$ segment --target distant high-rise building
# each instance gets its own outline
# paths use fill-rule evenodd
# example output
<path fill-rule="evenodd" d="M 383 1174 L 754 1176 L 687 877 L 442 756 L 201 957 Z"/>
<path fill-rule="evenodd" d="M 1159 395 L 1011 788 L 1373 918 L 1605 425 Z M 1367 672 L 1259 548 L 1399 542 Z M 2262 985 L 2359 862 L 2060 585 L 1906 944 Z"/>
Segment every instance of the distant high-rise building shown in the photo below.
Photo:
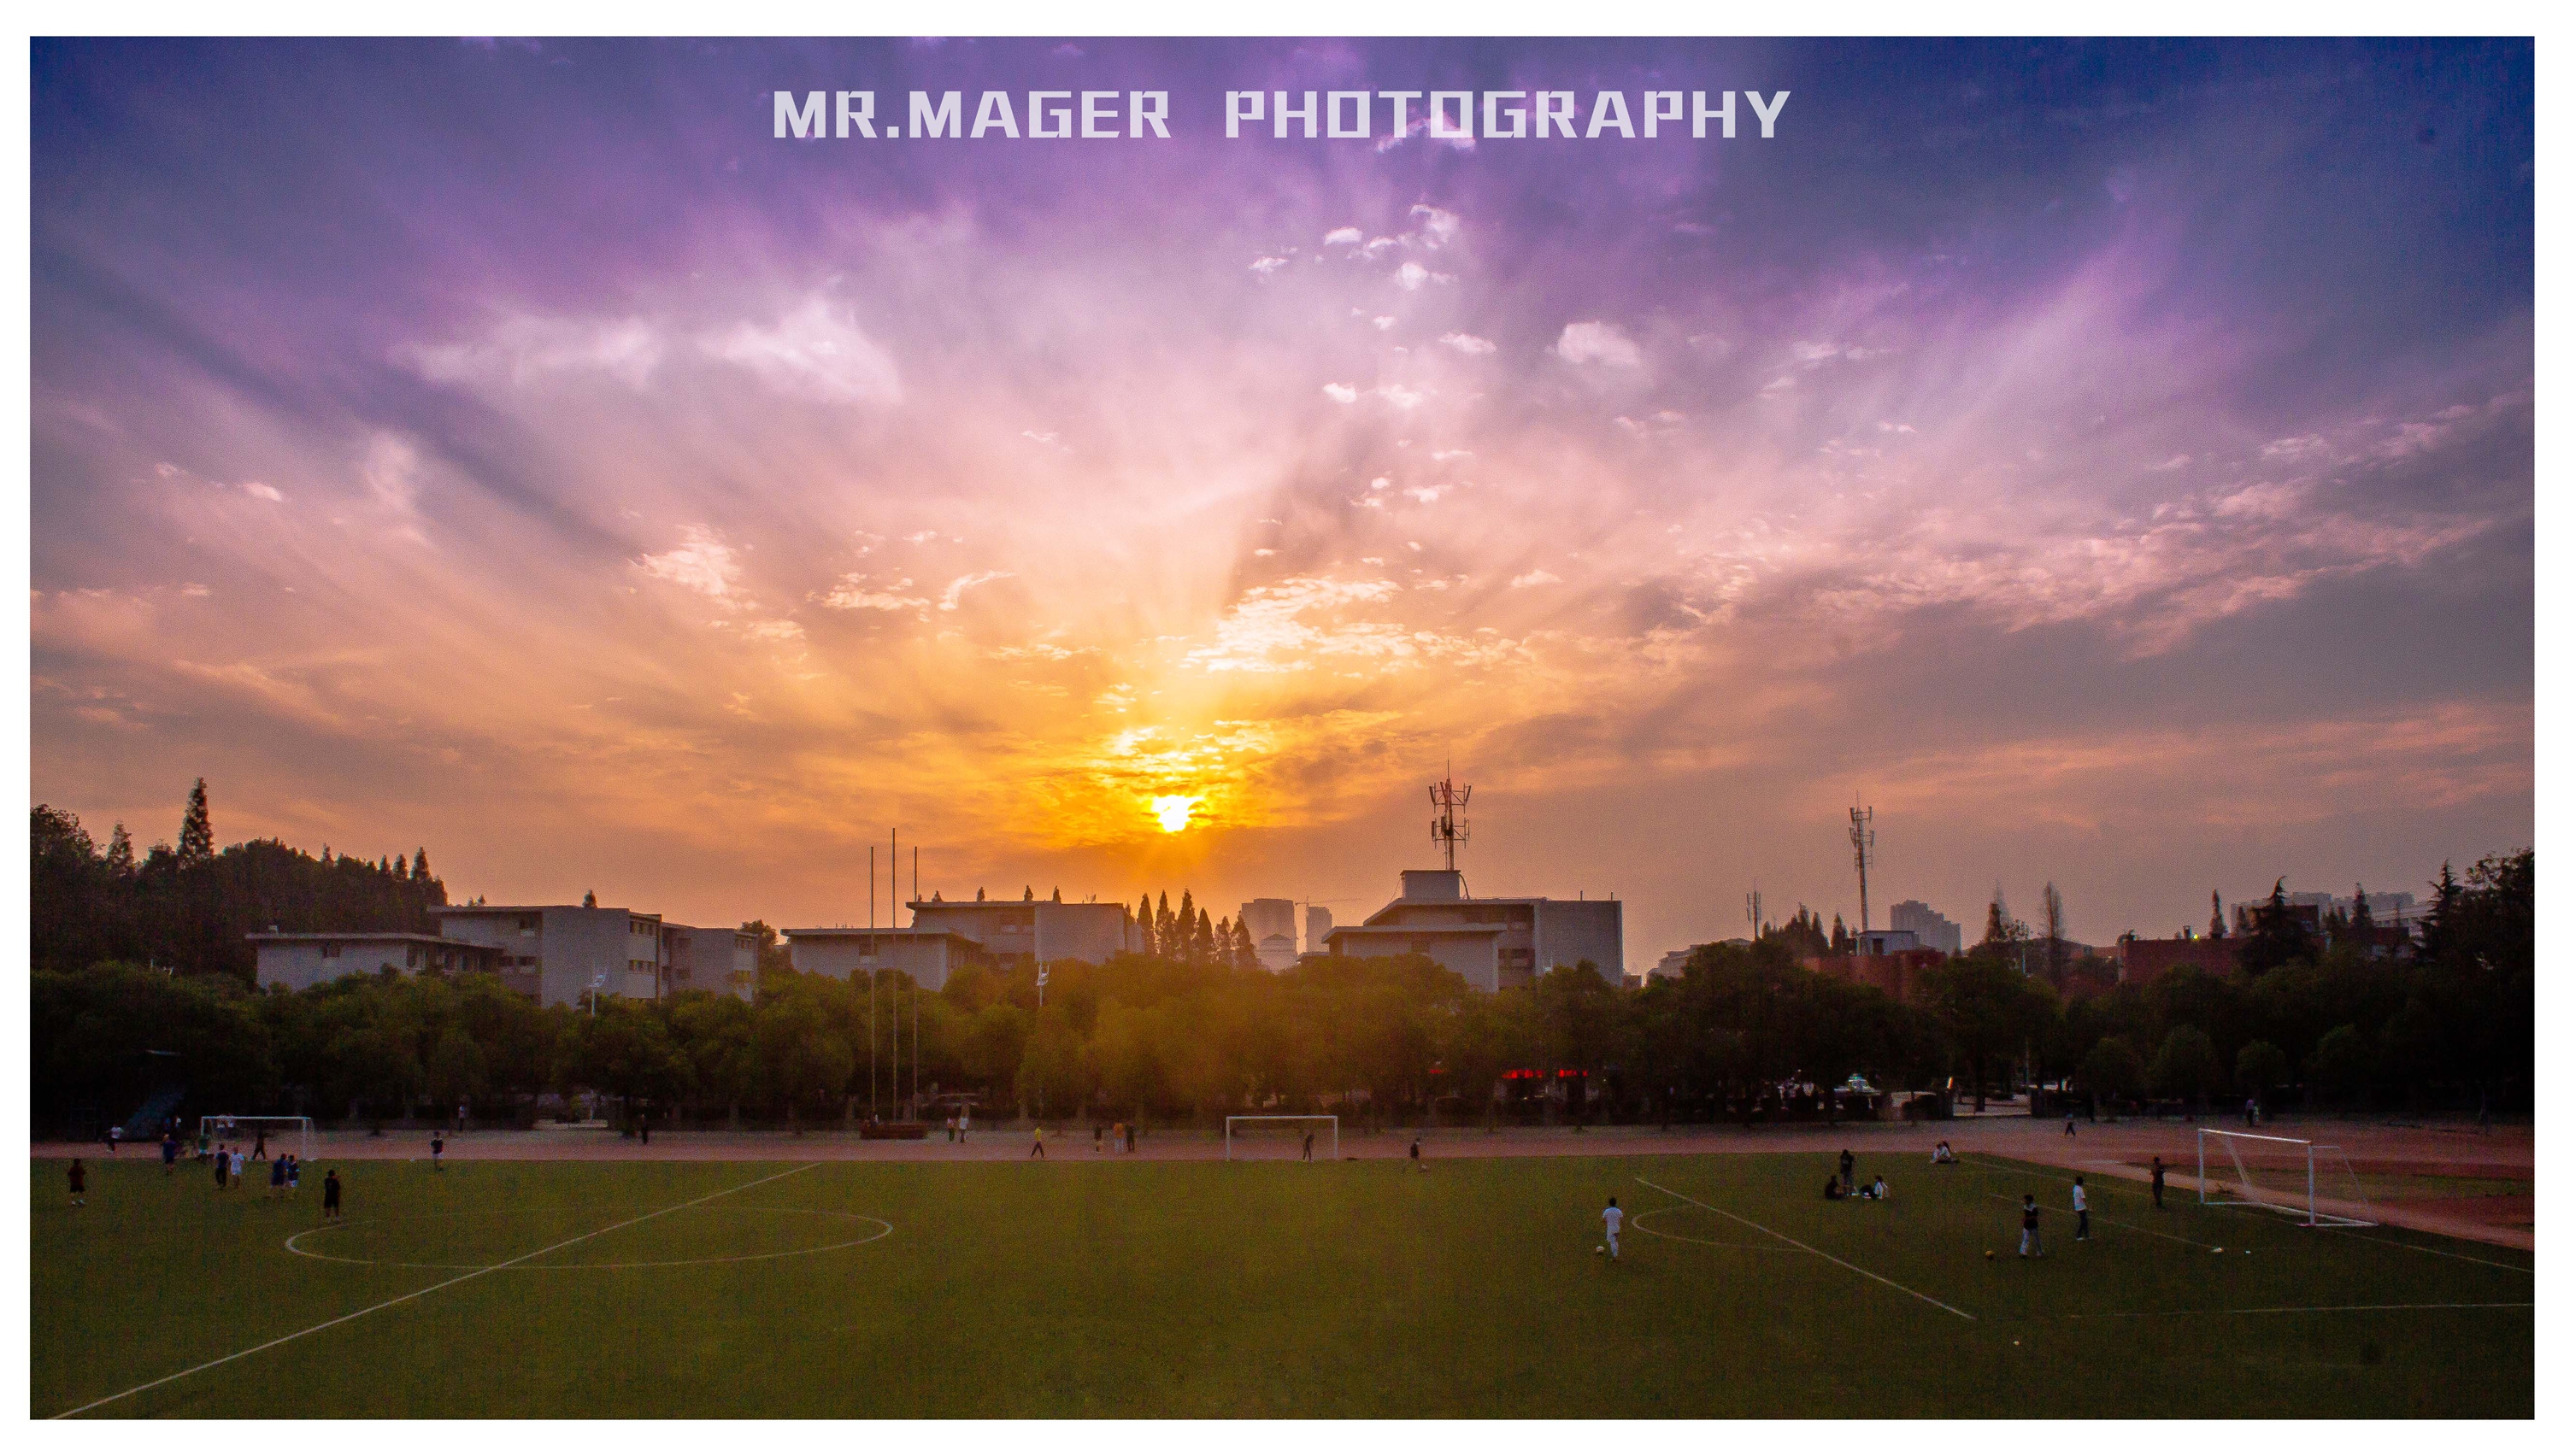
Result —
<path fill-rule="evenodd" d="M 1297 963 L 1299 958 L 1295 941 L 1290 936 L 1277 934 L 1263 937 L 1256 942 L 1258 962 L 1266 969 L 1277 972 L 1289 969 Z"/>
<path fill-rule="evenodd" d="M 1260 946 L 1267 937 L 1279 935 L 1296 941 L 1298 930 L 1295 901 L 1277 898 L 1260 898 L 1243 903 L 1238 914 L 1253 942 Z"/>
<path fill-rule="evenodd" d="M 1911 933 L 1922 947 L 1938 950 L 1945 954 L 1956 955 L 1963 950 L 1963 932 L 1958 923 L 1936 912 L 1925 902 L 1910 900 L 1890 906 L 1890 926 L 1893 931 Z"/>
<path fill-rule="evenodd" d="M 1334 929 L 1333 913 L 1322 907 L 1313 905 L 1306 912 L 1305 937 L 1302 942 L 1304 950 L 1308 953 L 1325 953 L 1327 949 L 1327 938 Z"/>

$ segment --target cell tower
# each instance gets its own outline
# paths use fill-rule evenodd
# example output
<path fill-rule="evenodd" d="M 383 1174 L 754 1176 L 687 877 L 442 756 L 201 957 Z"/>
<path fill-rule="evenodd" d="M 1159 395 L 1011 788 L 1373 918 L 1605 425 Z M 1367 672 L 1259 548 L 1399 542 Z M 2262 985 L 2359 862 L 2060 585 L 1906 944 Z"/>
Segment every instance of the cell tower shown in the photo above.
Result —
<path fill-rule="evenodd" d="M 1438 812 L 1430 827 L 1432 838 L 1443 850 L 1446 870 L 1456 871 L 1456 847 L 1469 839 L 1469 822 L 1457 815 L 1468 805 L 1472 787 L 1465 784 L 1454 786 L 1446 762 L 1446 775 L 1440 782 L 1428 786 L 1428 797 Z"/>
<path fill-rule="evenodd" d="M 1866 883 L 1875 845 L 1875 832 L 1869 827 L 1874 817 L 1874 808 L 1854 807 L 1848 811 L 1850 822 L 1849 834 L 1854 853 L 1855 866 L 1859 889 L 1860 930 L 1865 936 L 1869 931 Z"/>
<path fill-rule="evenodd" d="M 1749 890 L 1746 900 L 1749 922 L 1749 940 L 1760 938 L 1763 932 L 1762 897 L 1758 887 Z"/>

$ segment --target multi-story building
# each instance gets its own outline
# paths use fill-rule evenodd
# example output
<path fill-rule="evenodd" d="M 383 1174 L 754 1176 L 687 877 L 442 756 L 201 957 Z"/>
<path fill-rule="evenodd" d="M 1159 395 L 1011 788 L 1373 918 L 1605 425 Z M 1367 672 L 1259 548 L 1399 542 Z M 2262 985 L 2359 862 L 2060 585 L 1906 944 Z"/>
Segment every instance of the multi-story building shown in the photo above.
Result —
<path fill-rule="evenodd" d="M 1926 948 L 1938 949 L 1938 946 L 1925 946 L 1915 932 L 1901 929 L 1852 933 L 1854 954 L 1865 956 L 1890 955 L 1905 951 Z"/>
<path fill-rule="evenodd" d="M 465 940 L 413 933 L 282 933 L 273 931 L 248 935 L 256 953 L 256 984 L 296 992 L 347 976 L 388 971 L 405 974 L 434 971 L 450 974 L 494 971 L 497 956 L 489 946 Z"/>
<path fill-rule="evenodd" d="M 1264 936 L 1256 942 L 1258 960 L 1266 969 L 1278 972 L 1289 969 L 1298 962 L 1299 956 L 1295 939 L 1287 934 L 1277 934 Z"/>
<path fill-rule="evenodd" d="M 1298 928 L 1295 901 L 1278 898 L 1260 898 L 1243 903 L 1239 911 L 1239 920 L 1246 928 L 1250 940 L 1257 948 L 1259 961 L 1271 969 L 1283 969 L 1296 962 L 1297 956 L 1288 952 L 1297 941 Z M 1267 942 L 1277 936 L 1285 942 L 1285 953 L 1277 964 Z"/>
<path fill-rule="evenodd" d="M 951 932 L 979 945 L 992 963 L 1003 967 L 1070 958 L 1098 964 L 1130 947 L 1131 918 L 1127 907 L 1118 903 L 1065 903 L 1055 897 L 1051 900 L 946 902 L 939 896 L 907 903 L 915 929 Z"/>
<path fill-rule="evenodd" d="M 755 936 L 744 931 L 663 923 L 661 940 L 665 960 L 664 993 L 703 991 L 753 1000 L 756 992 L 757 944 Z"/>
<path fill-rule="evenodd" d="M 1328 952 L 1328 937 L 1335 929 L 1331 911 L 1313 904 L 1306 911 L 1305 936 L 1301 945 L 1306 953 L 1319 954 Z"/>
<path fill-rule="evenodd" d="M 1890 907 L 1890 929 L 1910 934 L 1918 947 L 1933 949 L 1951 957 L 1960 954 L 1963 948 L 1963 931 L 1957 922 L 1936 912 L 1927 904 L 1917 899 L 1896 903 Z"/>
<path fill-rule="evenodd" d="M 954 971 L 965 965 L 991 963 L 982 945 L 949 929 L 908 929 L 812 928 L 783 931 L 794 970 L 825 975 L 843 980 L 869 976 L 880 971 L 897 971 L 930 990 L 943 990 Z"/>
<path fill-rule="evenodd" d="M 1358 927 L 1334 929 L 1325 939 L 1332 954 L 1359 957 L 1420 953 L 1461 974 L 1473 986 L 1490 992 L 1531 982 L 1543 970 L 1589 961 L 1612 985 L 1623 981 L 1621 906 L 1617 900 L 1567 901 L 1538 898 L 1479 898 L 1464 896 L 1459 873 L 1449 870 L 1403 871 L 1400 895 Z"/>
<path fill-rule="evenodd" d="M 666 952 L 662 917 L 623 909 L 579 905 L 534 906 L 466 905 L 431 909 L 444 937 L 492 948 L 496 954 L 495 971 L 504 982 L 546 1005 L 577 1004 L 592 993 L 646 1000 L 662 995 Z"/>

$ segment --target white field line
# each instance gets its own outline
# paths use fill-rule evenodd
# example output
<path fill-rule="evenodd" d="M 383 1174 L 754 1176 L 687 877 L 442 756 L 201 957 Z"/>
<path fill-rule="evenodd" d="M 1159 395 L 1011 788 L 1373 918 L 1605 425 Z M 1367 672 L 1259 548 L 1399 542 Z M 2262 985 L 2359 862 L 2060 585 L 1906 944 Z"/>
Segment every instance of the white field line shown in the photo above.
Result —
<path fill-rule="evenodd" d="M 2162 1239 L 2204 1248 L 2219 1247 L 2204 1241 L 2196 1240 L 2120 1220 L 2104 1218 L 2095 1212 L 2093 1221 L 2127 1229 Z M 2035 1164 L 2023 1166 L 2002 1166 L 2001 1170 L 2029 1177 L 2035 1177 L 2070 1185 L 2071 1179 L 2049 1167 Z M 1989 1190 L 1989 1196 L 2011 1203 L 2011 1198 L 2007 1194 Z M 2110 1175 L 2114 1183 L 2130 1181 L 2115 1175 Z M 2068 1208 L 2061 1211 L 2069 1214 L 2072 1209 Z"/>
<path fill-rule="evenodd" d="M 2054 1320 L 2123 1319 L 2316 1314 L 2453 1310 L 2533 1309 L 2533 1302 L 2499 1302 L 2495 1303 L 2426 1303 L 2307 1307 L 2266 1307 L 2219 1310 L 2108 1312 L 2093 1314 L 2073 1314 L 2043 1317 Z"/>
<path fill-rule="evenodd" d="M 813 1162 L 637 1216 L 500 1263 L 479 1268 L 453 1278 L 161 1377 L 57 1414 L 50 1419 L 66 1419 L 142 1392 L 245 1357 L 368 1315 L 647 1220 L 805 1171 L 820 1164 Z"/>
<path fill-rule="evenodd" d="M 2341 1228 L 2335 1228 L 2324 1231 L 2332 1233 L 2379 1243 L 2413 1252 L 2425 1253 L 2481 1265 L 2516 1273 L 2533 1275 L 2534 1271 L 2530 1268 L 2401 1241 Z"/>
<path fill-rule="evenodd" d="M 2321 1230 L 2338 1235 L 2361 1239 L 2415 1252 L 2463 1261 L 2516 1273 L 2533 1275 L 2534 1271 L 2530 1268 L 2336 1227 Z M 2027 1166 L 2007 1166 L 2004 1170 L 2062 1182 L 2068 1179 L 2048 1168 L 2033 1164 Z M 2285 1220 L 2282 1213 L 2255 1205 L 2240 1204 L 2215 1205 L 2281 1219 L 2290 1227 L 2304 1227 L 2291 1220 Z M 2121 1225 L 2166 1238 L 2178 1237 L 2128 1224 Z M 1977 1156 L 1993 1158 L 2004 1155 L 1979 1152 Z M 2114 1181 L 2129 1181 L 2110 1173 Z M 2096 1215 L 2096 1221 L 2113 1222 L 2101 1219 Z"/>
<path fill-rule="evenodd" d="M 1978 1318 L 1965 1311 L 1902 1285 L 1765 1226 L 1641 1177 L 1638 1181 L 1657 1190 L 1736 1221 L 1858 1274 L 1972 1322 Z"/>
<path fill-rule="evenodd" d="M 1689 1242 L 1703 1246 L 1773 1252 L 1793 1252 L 1797 1251 L 1783 1245 L 1766 1244 L 1762 1245 L 1717 1241 L 1671 1233 L 1647 1227 L 1644 1220 L 1660 1213 L 1679 1210 L 1675 1205 L 1632 1215 L 1631 1226 L 1634 1230 L 1648 1233 L 1652 1236 L 1675 1241 Z"/>

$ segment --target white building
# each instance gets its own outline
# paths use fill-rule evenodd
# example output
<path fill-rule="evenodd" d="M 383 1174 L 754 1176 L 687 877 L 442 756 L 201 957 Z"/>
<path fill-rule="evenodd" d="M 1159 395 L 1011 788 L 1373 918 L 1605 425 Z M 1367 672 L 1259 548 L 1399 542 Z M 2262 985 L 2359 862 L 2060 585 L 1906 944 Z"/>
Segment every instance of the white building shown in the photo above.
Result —
<path fill-rule="evenodd" d="M 1476 898 L 1463 896 L 1460 874 L 1450 870 L 1402 871 L 1400 896 L 1359 926 L 1333 930 L 1326 940 L 1332 954 L 1362 957 L 1424 953 L 1487 992 L 1530 983 L 1544 970 L 1591 961 L 1609 984 L 1623 981 L 1621 906 L 1616 900 L 1567 901 L 1538 898 Z"/>
<path fill-rule="evenodd" d="M 497 954 L 496 973 L 511 987 L 534 996 L 543 1005 L 578 1004 L 592 992 L 634 999 L 654 999 L 663 992 L 666 953 L 661 917 L 619 908 L 561 906 L 450 906 L 431 909 L 444 937 L 492 948 Z"/>
<path fill-rule="evenodd" d="M 1716 942 L 1699 942 L 1666 952 L 1655 965 L 1641 974 L 1641 985 L 1658 979 L 1675 978 L 1682 976 L 1690 956 L 1715 944 L 1743 947 L 1752 945 L 1752 941 L 1744 937 L 1732 937 Z"/>
<path fill-rule="evenodd" d="M 1328 938 L 1335 928 L 1331 911 L 1313 904 L 1306 910 L 1306 927 L 1303 947 L 1308 954 L 1328 953 Z"/>
<path fill-rule="evenodd" d="M 891 929 L 810 928 L 783 931 L 794 970 L 846 980 L 866 978 L 879 971 L 899 971 L 926 989 L 942 991 L 954 971 L 964 965 L 989 962 L 983 946 L 950 930 L 909 928 Z"/>
<path fill-rule="evenodd" d="M 1251 941 L 1257 948 L 1259 960 L 1269 968 L 1278 970 L 1296 962 L 1296 954 L 1287 954 L 1277 965 L 1266 947 L 1269 939 L 1278 936 L 1286 942 L 1286 950 L 1298 942 L 1298 927 L 1295 901 L 1278 898 L 1260 898 L 1243 903 L 1239 909 L 1238 920 L 1245 927 Z"/>
<path fill-rule="evenodd" d="M 434 971 L 452 975 L 496 970 L 496 954 L 486 945 L 441 936 L 410 933 L 267 933 L 248 935 L 256 952 L 256 984 L 297 992 L 352 975 L 369 975 L 384 971 L 405 974 Z"/>
<path fill-rule="evenodd" d="M 757 945 L 755 936 L 744 931 L 663 923 L 661 939 L 666 967 L 664 990 L 668 995 L 691 990 L 727 994 L 753 1001 L 756 989 Z"/>
<path fill-rule="evenodd" d="M 1127 949 L 1132 936 L 1129 909 L 1120 903 L 1064 903 L 1057 899 L 1047 900 L 945 902 L 939 896 L 907 903 L 914 929 L 951 932 L 980 946 L 993 964 L 1005 966 L 1072 958 L 1098 964 Z"/>
<path fill-rule="evenodd" d="M 1914 938 L 1915 946 L 1934 949 L 1953 956 L 1960 954 L 1963 947 L 1963 932 L 1958 923 L 1936 912 L 1926 903 L 1910 900 L 1890 906 L 1890 927 L 1892 931 L 1910 934 Z"/>

